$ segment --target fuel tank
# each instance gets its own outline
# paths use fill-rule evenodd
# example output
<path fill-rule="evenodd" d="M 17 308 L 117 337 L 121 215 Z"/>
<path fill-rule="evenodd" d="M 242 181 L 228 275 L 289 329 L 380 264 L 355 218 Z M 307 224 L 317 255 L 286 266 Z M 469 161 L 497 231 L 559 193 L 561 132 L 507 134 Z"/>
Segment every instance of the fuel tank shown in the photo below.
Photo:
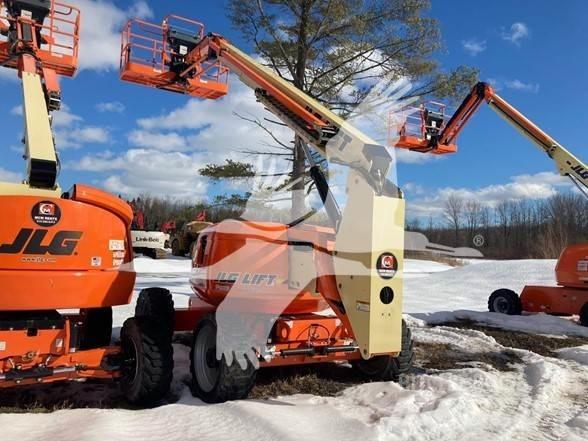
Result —
<path fill-rule="evenodd" d="M 86 308 L 119 305 L 128 303 L 132 294 L 135 280 L 135 273 L 132 266 L 132 247 L 130 241 L 129 227 L 132 219 L 132 210 L 125 202 L 105 192 L 82 185 L 77 185 L 61 198 L 0 195 L 0 215 L 2 219 L 0 230 L 0 311 Z"/>
<path fill-rule="evenodd" d="M 222 302 L 242 312 L 281 314 L 297 314 L 321 311 L 329 307 L 324 298 L 327 292 L 337 298 L 332 266 L 332 256 L 334 233 L 330 228 L 306 225 L 292 228 L 280 223 L 229 220 L 205 229 L 200 233 L 192 260 L 191 286 L 196 295 L 207 303 L 218 307 Z"/>

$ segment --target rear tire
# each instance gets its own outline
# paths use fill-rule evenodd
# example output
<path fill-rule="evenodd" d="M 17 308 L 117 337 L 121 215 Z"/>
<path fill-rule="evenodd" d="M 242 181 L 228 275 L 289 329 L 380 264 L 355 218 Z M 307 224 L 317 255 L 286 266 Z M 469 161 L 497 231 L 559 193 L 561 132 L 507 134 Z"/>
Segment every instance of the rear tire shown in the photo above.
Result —
<path fill-rule="evenodd" d="M 110 345 L 112 334 L 112 307 L 106 307 L 102 308 L 83 309 L 81 313 L 85 317 L 83 334 L 80 343 L 80 349 L 84 350 L 105 347 Z"/>
<path fill-rule="evenodd" d="M 414 359 L 414 353 L 412 335 L 411 331 L 404 320 L 402 322 L 402 345 L 400 353 L 396 356 L 390 356 L 386 355 L 373 357 L 368 360 L 360 360 L 353 363 L 353 365 L 361 374 L 366 376 L 373 380 L 382 381 L 390 381 L 399 382 L 404 374 L 408 373 L 412 366 Z"/>
<path fill-rule="evenodd" d="M 162 329 L 166 329 L 171 339 L 174 331 L 174 322 L 175 312 L 173 298 L 169 290 L 157 287 L 151 287 L 140 291 L 135 310 L 135 317 L 150 317 L 156 321 Z"/>
<path fill-rule="evenodd" d="M 580 312 L 580 314 L 579 323 L 583 326 L 584 326 L 588 327 L 588 303 L 586 303 L 582 308 Z"/>
<path fill-rule="evenodd" d="M 135 317 L 126 320 L 121 331 L 121 344 L 123 360 L 122 367 L 122 389 L 128 401 L 133 404 L 144 406 L 152 406 L 165 397 L 170 388 L 173 374 L 173 351 L 170 339 L 162 333 L 159 324 L 150 317 Z"/>
<path fill-rule="evenodd" d="M 228 367 L 224 354 L 220 360 L 216 360 L 216 344 L 217 326 L 213 314 L 203 318 L 198 324 L 195 330 L 190 356 L 191 361 L 192 387 L 192 394 L 208 403 L 220 403 L 231 400 L 246 399 L 255 383 L 257 371 L 248 359 L 246 370 L 241 369 L 238 361 L 234 359 L 232 365 Z"/>
<path fill-rule="evenodd" d="M 491 294 L 488 301 L 488 308 L 490 312 L 495 312 L 510 315 L 521 315 L 522 311 L 522 306 L 520 298 L 515 292 L 509 289 L 498 289 Z"/>

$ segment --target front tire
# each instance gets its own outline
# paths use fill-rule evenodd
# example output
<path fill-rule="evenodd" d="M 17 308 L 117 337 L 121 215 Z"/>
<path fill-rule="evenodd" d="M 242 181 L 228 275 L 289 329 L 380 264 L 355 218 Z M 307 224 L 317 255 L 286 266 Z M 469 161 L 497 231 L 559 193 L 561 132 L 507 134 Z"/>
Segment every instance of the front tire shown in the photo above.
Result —
<path fill-rule="evenodd" d="M 235 357 L 231 366 L 227 364 L 224 354 L 219 361 L 216 357 L 216 346 L 217 326 L 213 315 L 208 315 L 200 321 L 195 330 L 190 356 L 191 361 L 192 389 L 193 395 L 208 403 L 220 403 L 232 400 L 245 399 L 253 388 L 257 375 L 257 371 L 249 360 L 247 360 L 247 367 L 244 371 Z"/>
<path fill-rule="evenodd" d="M 368 360 L 360 360 L 353 363 L 353 366 L 363 375 L 368 377 L 373 380 L 380 381 L 390 381 L 399 382 L 404 374 L 408 373 L 412 367 L 414 359 L 414 350 L 411 330 L 403 319 L 402 324 L 402 344 L 400 353 L 396 356 L 390 356 L 386 355 L 373 357 Z"/>
<path fill-rule="evenodd" d="M 133 404 L 144 406 L 152 406 L 165 397 L 170 388 L 173 374 L 173 351 L 170 339 L 162 331 L 158 323 L 152 317 L 135 317 L 126 320 L 121 331 L 121 344 L 123 360 L 122 367 L 122 389 L 128 401 Z"/>
<path fill-rule="evenodd" d="M 522 306 L 520 298 L 515 292 L 509 289 L 498 289 L 491 294 L 488 301 L 488 308 L 490 312 L 495 312 L 510 315 L 521 315 L 522 311 Z"/>

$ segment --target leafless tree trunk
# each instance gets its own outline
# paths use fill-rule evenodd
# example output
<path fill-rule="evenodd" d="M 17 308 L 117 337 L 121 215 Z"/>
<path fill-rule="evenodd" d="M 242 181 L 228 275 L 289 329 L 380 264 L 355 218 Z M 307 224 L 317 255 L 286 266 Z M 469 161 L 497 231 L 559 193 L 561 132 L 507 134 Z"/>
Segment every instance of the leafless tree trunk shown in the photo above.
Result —
<path fill-rule="evenodd" d="M 454 229 L 455 236 L 454 239 L 454 246 L 458 247 L 459 239 L 459 233 L 460 229 L 464 203 L 462 199 L 457 196 L 452 194 L 448 198 L 445 203 L 444 212 L 444 216 L 449 225 Z"/>

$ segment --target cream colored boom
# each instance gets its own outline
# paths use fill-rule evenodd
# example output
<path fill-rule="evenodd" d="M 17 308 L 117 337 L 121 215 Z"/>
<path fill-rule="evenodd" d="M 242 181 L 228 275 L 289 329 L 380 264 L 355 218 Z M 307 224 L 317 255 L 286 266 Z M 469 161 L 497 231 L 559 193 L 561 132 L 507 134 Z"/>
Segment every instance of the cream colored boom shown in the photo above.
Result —
<path fill-rule="evenodd" d="M 340 318 L 352 328 L 361 355 L 366 359 L 379 354 L 399 353 L 402 346 L 403 263 L 405 204 L 399 189 L 387 181 L 386 176 L 392 161 L 386 149 L 328 109 L 220 37 L 213 35 L 207 43 L 217 57 L 234 72 L 246 84 L 255 90 L 258 100 L 329 161 L 350 166 L 347 184 L 347 201 L 336 236 L 333 260 L 338 292 L 343 306 L 331 305 Z M 200 51 L 199 57 L 209 55 Z"/>
<path fill-rule="evenodd" d="M 221 37 L 212 36 L 209 45 L 216 52 L 216 56 L 236 74 L 243 82 L 256 91 L 257 99 L 272 112 L 281 119 L 303 139 L 331 162 L 347 165 L 362 172 L 368 179 L 372 179 L 371 183 L 381 191 L 387 170 L 391 160 L 384 147 L 305 93 L 249 56 Z"/>
<path fill-rule="evenodd" d="M 50 120 L 40 75 L 24 71 L 22 75 L 23 107 L 24 125 L 25 157 L 27 165 L 25 180 L 23 184 L 0 183 L 0 194 L 35 195 L 53 197 L 59 197 L 61 190 L 56 182 L 58 163 Z"/>

